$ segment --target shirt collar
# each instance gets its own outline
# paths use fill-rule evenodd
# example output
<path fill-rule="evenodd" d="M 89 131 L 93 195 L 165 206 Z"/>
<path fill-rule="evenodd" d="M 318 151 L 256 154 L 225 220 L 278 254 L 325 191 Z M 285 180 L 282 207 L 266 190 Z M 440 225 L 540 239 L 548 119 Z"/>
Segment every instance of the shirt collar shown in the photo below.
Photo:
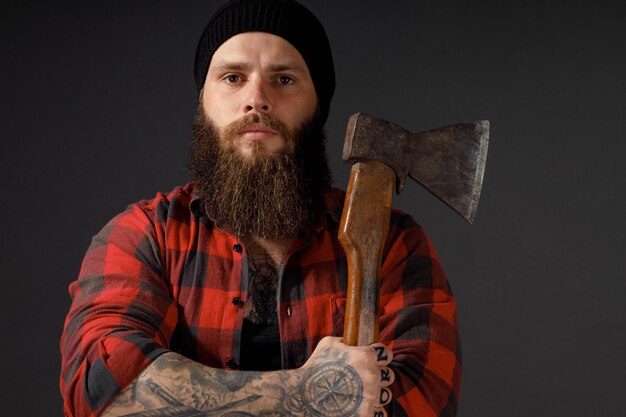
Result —
<path fill-rule="evenodd" d="M 204 217 L 208 217 L 206 211 L 204 203 L 200 197 L 193 191 L 189 207 L 190 210 L 193 215 L 199 218 Z"/>

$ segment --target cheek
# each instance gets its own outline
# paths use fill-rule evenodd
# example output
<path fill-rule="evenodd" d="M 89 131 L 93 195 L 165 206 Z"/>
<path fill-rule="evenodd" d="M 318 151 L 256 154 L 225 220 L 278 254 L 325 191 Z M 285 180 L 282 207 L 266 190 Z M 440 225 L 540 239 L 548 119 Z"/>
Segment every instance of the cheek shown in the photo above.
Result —
<path fill-rule="evenodd" d="M 309 93 L 305 100 L 306 104 L 302 107 L 305 109 L 304 114 L 304 119 L 308 120 L 308 119 L 312 117 L 316 111 L 318 106 L 318 101 L 317 96 L 314 90 L 310 92 Z"/>
<path fill-rule="evenodd" d="M 202 98 L 205 114 L 220 128 L 222 128 L 229 122 L 228 115 L 230 111 L 231 103 L 226 99 L 214 91 L 208 90 L 203 91 Z"/>
<path fill-rule="evenodd" d="M 290 122 L 291 127 L 299 125 L 303 122 L 309 120 L 314 114 L 317 108 L 317 100 L 315 94 L 313 98 L 307 97 L 302 97 L 295 100 L 289 104 L 286 108 L 287 116 L 291 123 Z"/>
<path fill-rule="evenodd" d="M 208 104 L 210 103 L 214 103 L 214 101 L 210 101 L 208 102 L 204 102 L 204 110 L 205 114 L 214 124 L 216 128 L 220 131 L 222 131 L 229 121 L 224 110 L 224 106 L 219 106 Z"/>

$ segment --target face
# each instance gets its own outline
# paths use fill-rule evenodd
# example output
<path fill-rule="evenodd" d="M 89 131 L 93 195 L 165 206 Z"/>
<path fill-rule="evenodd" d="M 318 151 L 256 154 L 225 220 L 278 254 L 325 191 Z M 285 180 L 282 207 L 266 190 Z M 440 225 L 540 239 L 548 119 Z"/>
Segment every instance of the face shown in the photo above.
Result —
<path fill-rule="evenodd" d="M 288 42 L 282 38 L 268 33 L 252 32 L 235 35 L 217 49 L 211 60 L 201 98 L 206 116 L 212 121 L 222 137 L 228 137 L 229 144 L 245 156 L 251 156 L 258 152 L 272 154 L 285 150 L 288 144 L 278 125 L 282 125 L 292 132 L 313 116 L 317 108 L 317 96 L 307 65 L 298 51 Z M 276 119 L 280 124 L 265 123 L 265 119 Z"/>

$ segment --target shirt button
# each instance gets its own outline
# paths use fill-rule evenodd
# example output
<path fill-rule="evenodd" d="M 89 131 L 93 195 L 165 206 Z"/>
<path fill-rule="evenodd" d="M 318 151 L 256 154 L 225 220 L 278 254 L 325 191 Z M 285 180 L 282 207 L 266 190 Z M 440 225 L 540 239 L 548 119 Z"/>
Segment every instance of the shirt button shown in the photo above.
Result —
<path fill-rule="evenodd" d="M 237 363 L 232 359 L 230 359 L 226 361 L 226 366 L 230 369 L 237 370 L 239 367 Z"/>
<path fill-rule="evenodd" d="M 237 243 L 233 245 L 233 251 L 237 253 L 241 253 L 242 251 L 242 245 L 239 243 Z"/>
<path fill-rule="evenodd" d="M 236 297 L 232 298 L 232 303 L 237 306 L 239 306 L 242 302 L 241 298 L 239 297 Z"/>
<path fill-rule="evenodd" d="M 290 306 L 287 306 L 286 311 L 287 316 L 290 317 L 291 317 L 291 310 Z"/>

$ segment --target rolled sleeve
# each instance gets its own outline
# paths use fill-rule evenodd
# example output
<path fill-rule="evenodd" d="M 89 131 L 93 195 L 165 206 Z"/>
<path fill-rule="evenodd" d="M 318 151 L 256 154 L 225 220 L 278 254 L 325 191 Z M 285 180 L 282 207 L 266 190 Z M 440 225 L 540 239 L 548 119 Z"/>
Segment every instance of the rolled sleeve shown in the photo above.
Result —
<path fill-rule="evenodd" d="M 69 291 L 73 301 L 67 317 L 61 341 L 62 367 L 60 385 L 63 398 L 65 414 L 69 416 L 97 416 L 120 390 L 134 380 L 147 365 L 161 354 L 167 351 L 177 319 L 177 309 L 161 271 L 163 262 L 162 240 L 153 215 L 138 205 L 132 205 L 128 210 L 114 218 L 94 237 L 84 259 L 78 279 L 70 285 Z"/>
<path fill-rule="evenodd" d="M 381 273 L 381 305 L 380 340 L 392 348 L 395 360 L 389 365 L 395 371 L 396 381 L 392 386 L 394 400 L 389 408 L 389 415 L 394 416 L 456 416 L 461 380 L 461 354 L 455 300 L 449 286 L 438 256 L 430 240 L 422 228 L 415 223 L 410 216 L 396 211 L 393 215 Z"/>

